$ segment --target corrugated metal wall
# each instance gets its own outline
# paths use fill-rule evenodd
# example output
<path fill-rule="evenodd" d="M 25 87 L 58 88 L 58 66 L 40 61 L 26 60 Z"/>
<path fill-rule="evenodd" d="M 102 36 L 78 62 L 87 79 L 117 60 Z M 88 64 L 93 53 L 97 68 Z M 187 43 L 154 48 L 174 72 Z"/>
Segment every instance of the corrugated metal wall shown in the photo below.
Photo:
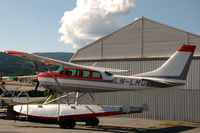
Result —
<path fill-rule="evenodd" d="M 129 117 L 148 118 L 164 120 L 174 120 L 187 121 L 200 122 L 200 81 L 199 83 L 200 77 L 200 58 L 195 58 L 192 62 L 187 79 L 186 85 L 177 88 L 170 91 L 165 91 L 162 93 L 156 90 L 154 93 L 148 92 L 117 92 L 101 93 L 97 93 L 96 96 L 98 102 L 104 105 L 123 105 L 140 106 L 145 102 L 149 107 L 149 112 L 145 112 L 141 114 L 123 115 L 123 117 Z M 133 71 L 125 75 L 130 75 L 143 72 L 149 71 L 155 69 L 164 63 L 166 59 L 138 59 L 136 60 L 132 60 L 98 61 L 97 66 L 112 68 L 128 69 Z M 80 62 L 74 62 L 74 63 L 87 65 L 91 65 L 97 61 L 82 61 Z M 83 103 L 89 103 L 89 98 L 83 98 Z"/>

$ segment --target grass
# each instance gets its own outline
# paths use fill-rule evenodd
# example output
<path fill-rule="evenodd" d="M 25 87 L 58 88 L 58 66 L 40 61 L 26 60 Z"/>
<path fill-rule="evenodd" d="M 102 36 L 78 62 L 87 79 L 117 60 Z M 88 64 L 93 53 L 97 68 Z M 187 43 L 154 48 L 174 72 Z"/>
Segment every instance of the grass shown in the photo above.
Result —
<path fill-rule="evenodd" d="M 168 126 L 178 126 L 182 125 L 182 123 L 177 121 L 170 121 L 166 122 L 159 125 Z"/>

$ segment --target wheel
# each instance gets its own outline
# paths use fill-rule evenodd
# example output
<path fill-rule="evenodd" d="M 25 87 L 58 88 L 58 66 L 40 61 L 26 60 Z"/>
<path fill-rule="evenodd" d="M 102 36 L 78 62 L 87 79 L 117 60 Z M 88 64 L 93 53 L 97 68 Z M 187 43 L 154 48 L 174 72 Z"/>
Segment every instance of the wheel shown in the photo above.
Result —
<path fill-rule="evenodd" d="M 67 127 L 65 120 L 60 120 L 59 124 L 60 128 L 66 129 Z"/>
<path fill-rule="evenodd" d="M 69 129 L 73 129 L 75 127 L 76 123 L 76 121 L 72 119 L 70 119 L 67 121 L 68 127 Z"/>
<path fill-rule="evenodd" d="M 91 117 L 93 118 L 88 118 L 86 121 L 86 125 L 89 126 L 98 126 L 99 122 L 99 119 L 95 117 Z"/>
<path fill-rule="evenodd" d="M 60 128 L 67 129 L 73 129 L 75 127 L 76 123 L 76 121 L 72 119 L 67 119 L 63 120 L 60 120 L 59 124 Z"/>

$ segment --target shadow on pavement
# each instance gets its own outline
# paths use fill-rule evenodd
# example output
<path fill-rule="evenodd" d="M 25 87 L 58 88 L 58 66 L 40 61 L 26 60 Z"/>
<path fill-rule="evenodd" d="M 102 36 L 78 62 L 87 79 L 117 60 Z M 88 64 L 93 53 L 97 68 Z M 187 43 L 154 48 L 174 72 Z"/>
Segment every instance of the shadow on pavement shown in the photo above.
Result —
<path fill-rule="evenodd" d="M 137 133 L 178 133 L 194 129 L 197 127 L 185 126 L 174 126 L 172 127 L 159 128 L 155 129 L 138 129 Z"/>
<path fill-rule="evenodd" d="M 77 124 L 75 128 L 70 130 L 79 131 L 96 131 L 115 133 L 178 133 L 194 129 L 197 127 L 185 126 L 177 126 L 161 128 L 150 129 L 142 128 L 128 127 L 112 126 L 102 125 L 93 127 L 89 126 L 86 126 L 82 124 Z M 23 127 L 40 128 L 44 128 L 55 129 L 59 129 L 59 127 L 58 126 L 54 127 L 52 123 L 52 128 L 49 124 L 48 126 L 42 125 L 22 125 L 17 127 Z M 64 130 L 68 130 L 70 129 L 62 129 Z"/>

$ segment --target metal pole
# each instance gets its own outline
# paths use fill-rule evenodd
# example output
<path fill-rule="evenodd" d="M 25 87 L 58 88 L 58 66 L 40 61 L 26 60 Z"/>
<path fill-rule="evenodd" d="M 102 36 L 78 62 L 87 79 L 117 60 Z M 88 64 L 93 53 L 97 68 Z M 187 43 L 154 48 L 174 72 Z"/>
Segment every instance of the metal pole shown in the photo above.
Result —
<path fill-rule="evenodd" d="M 26 98 L 28 98 L 27 101 L 28 99 L 27 108 L 27 114 L 26 118 L 28 121 L 28 117 L 29 111 L 28 113 L 29 109 L 29 97 Z"/>
<path fill-rule="evenodd" d="M 29 108 L 29 97 L 28 93 L 24 93 L 27 95 L 27 114 L 26 119 L 28 120 Z"/>
<path fill-rule="evenodd" d="M 78 102 L 79 92 L 77 90 L 75 102 L 75 106 L 77 106 Z"/>
<path fill-rule="evenodd" d="M 60 102 L 58 102 L 58 115 L 57 120 L 59 123 L 60 117 Z"/>
<path fill-rule="evenodd" d="M 144 36 L 143 38 L 144 34 L 143 31 L 144 33 L 144 18 L 142 16 L 142 20 L 141 33 L 141 57 L 145 56 L 143 54 L 143 42 Z"/>

